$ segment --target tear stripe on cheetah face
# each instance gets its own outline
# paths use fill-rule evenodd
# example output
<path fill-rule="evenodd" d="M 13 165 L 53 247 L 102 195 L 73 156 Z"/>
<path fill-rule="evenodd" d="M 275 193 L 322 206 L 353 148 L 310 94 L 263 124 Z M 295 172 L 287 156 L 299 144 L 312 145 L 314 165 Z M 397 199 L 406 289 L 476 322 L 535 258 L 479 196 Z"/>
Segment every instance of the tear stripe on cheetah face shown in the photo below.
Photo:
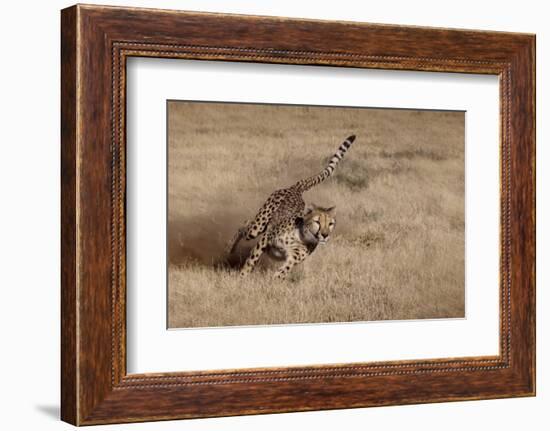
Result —
<path fill-rule="evenodd" d="M 303 219 L 302 235 L 305 242 L 315 242 L 321 245 L 325 244 L 330 240 L 330 235 L 335 227 L 336 221 L 334 216 L 335 212 L 335 207 L 325 208 L 313 204 L 306 209 Z M 313 240 L 309 240 L 312 236 Z"/>

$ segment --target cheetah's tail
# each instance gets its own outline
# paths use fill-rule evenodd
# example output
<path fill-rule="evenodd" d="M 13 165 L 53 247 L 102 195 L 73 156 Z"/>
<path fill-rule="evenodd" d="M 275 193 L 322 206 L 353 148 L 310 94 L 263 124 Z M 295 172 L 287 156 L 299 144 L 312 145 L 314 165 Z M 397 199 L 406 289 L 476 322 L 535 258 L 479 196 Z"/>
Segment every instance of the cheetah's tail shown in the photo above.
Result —
<path fill-rule="evenodd" d="M 356 138 L 355 135 L 351 135 L 342 143 L 335 154 L 333 155 L 328 164 L 319 174 L 313 176 L 302 180 L 295 184 L 297 188 L 302 191 L 306 191 L 319 184 L 331 176 L 337 166 Z"/>

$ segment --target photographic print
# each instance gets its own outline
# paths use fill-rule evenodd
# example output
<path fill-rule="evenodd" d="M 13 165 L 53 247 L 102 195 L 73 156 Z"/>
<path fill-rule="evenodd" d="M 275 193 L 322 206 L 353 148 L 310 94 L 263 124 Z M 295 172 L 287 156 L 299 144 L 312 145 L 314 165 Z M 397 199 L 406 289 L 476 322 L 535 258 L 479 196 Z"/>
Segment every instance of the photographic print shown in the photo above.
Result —
<path fill-rule="evenodd" d="M 167 102 L 168 157 L 168 230 L 168 328 L 348 322 L 465 317 L 465 112 L 458 111 L 230 103 L 171 100 Z"/>

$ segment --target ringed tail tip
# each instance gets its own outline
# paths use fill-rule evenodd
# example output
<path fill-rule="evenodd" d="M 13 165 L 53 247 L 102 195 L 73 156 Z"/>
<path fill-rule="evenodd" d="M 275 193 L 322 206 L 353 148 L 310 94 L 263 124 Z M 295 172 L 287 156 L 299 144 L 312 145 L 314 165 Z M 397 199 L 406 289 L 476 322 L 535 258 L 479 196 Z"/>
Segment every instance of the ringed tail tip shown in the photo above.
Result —
<path fill-rule="evenodd" d="M 354 135 L 350 135 L 352 136 L 349 136 L 346 140 L 350 142 L 351 143 L 353 143 L 356 138 L 356 136 Z"/>

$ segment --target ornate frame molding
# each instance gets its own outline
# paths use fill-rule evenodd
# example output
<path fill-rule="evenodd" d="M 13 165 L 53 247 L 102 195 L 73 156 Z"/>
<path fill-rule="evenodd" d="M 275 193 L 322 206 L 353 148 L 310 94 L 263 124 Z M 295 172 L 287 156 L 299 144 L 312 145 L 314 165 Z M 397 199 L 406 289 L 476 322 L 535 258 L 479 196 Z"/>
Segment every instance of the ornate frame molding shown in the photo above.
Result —
<path fill-rule="evenodd" d="M 534 198 L 534 36 L 529 35 L 284 19 L 78 5 L 62 11 L 62 419 L 74 424 L 89 424 L 382 405 L 533 395 L 535 373 L 534 278 L 535 205 Z M 500 354 L 495 357 L 446 358 L 430 360 L 259 369 L 126 375 L 125 197 L 126 58 L 133 56 L 272 63 L 493 74 L 500 76 L 501 132 L 501 213 Z M 319 35 L 320 42 L 306 42 L 309 34 Z M 206 34 L 201 26 L 222 30 Z M 256 36 L 258 26 L 269 29 Z M 328 34 L 342 34 L 341 38 L 328 38 Z"/>

